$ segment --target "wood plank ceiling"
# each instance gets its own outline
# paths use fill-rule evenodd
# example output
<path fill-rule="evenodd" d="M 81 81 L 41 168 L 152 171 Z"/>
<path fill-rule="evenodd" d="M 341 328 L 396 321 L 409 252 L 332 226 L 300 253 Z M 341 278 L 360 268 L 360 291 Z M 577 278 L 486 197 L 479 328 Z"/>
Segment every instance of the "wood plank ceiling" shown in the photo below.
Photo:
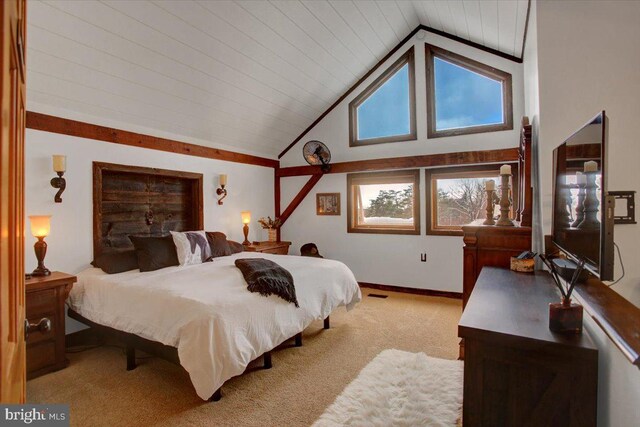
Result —
<path fill-rule="evenodd" d="M 212 147 L 227 148 L 274 157 L 413 29 L 422 24 L 517 57 L 521 57 L 528 1 L 465 0 L 461 1 L 123 1 L 56 1 L 33 1 L 29 4 L 27 97 L 29 110 L 83 120 L 88 116 L 95 117 L 94 123 L 101 124 L 106 120 L 127 126 L 164 132 Z"/>

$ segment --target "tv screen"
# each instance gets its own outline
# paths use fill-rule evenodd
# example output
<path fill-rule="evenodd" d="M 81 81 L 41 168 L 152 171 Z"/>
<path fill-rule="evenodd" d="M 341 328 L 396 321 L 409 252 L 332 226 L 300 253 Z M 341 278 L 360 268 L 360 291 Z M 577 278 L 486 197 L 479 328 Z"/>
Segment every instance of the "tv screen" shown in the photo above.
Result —
<path fill-rule="evenodd" d="M 603 111 L 567 139 L 554 150 L 553 232 L 553 242 L 573 260 L 585 260 L 585 267 L 602 280 L 611 280 L 613 275 L 613 212 L 612 199 L 607 197 L 605 152 L 606 142 L 606 117 Z"/>

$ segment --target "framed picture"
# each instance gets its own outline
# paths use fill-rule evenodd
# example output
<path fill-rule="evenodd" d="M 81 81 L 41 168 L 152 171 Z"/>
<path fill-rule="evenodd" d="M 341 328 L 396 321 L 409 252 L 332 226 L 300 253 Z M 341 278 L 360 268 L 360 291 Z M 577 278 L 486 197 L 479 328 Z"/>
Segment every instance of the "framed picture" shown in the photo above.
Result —
<path fill-rule="evenodd" d="M 316 193 L 316 215 L 341 215 L 340 198 L 340 193 Z"/>

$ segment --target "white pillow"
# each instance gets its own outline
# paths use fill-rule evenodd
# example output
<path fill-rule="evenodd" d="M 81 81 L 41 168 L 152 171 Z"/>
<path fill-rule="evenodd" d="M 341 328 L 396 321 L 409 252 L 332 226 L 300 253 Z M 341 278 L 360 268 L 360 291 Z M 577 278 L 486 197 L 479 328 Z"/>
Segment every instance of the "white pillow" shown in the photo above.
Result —
<path fill-rule="evenodd" d="M 198 231 L 178 232 L 170 231 L 175 245 L 180 266 L 187 265 L 200 264 L 211 257 L 211 250 L 204 231 Z"/>

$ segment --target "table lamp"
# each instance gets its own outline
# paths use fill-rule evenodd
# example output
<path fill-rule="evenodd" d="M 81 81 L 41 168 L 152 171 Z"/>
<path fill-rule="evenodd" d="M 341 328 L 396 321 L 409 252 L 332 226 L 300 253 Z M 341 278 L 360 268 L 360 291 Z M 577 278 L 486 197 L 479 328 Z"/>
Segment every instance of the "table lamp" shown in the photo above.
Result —
<path fill-rule="evenodd" d="M 247 225 L 250 223 L 251 219 L 251 212 L 249 211 L 242 211 L 241 213 L 242 223 L 244 224 L 243 229 L 244 236 L 244 240 L 242 244 L 247 246 L 251 244 L 249 240 L 248 239 L 249 226 Z"/>
<path fill-rule="evenodd" d="M 44 260 L 47 249 L 47 244 L 43 239 L 48 236 L 50 229 L 50 221 L 51 215 L 32 215 L 28 217 L 31 224 L 31 234 L 39 240 L 34 245 L 34 249 L 38 263 L 37 268 L 32 272 L 32 276 L 47 276 L 51 274 L 50 270 L 45 267 Z"/>

